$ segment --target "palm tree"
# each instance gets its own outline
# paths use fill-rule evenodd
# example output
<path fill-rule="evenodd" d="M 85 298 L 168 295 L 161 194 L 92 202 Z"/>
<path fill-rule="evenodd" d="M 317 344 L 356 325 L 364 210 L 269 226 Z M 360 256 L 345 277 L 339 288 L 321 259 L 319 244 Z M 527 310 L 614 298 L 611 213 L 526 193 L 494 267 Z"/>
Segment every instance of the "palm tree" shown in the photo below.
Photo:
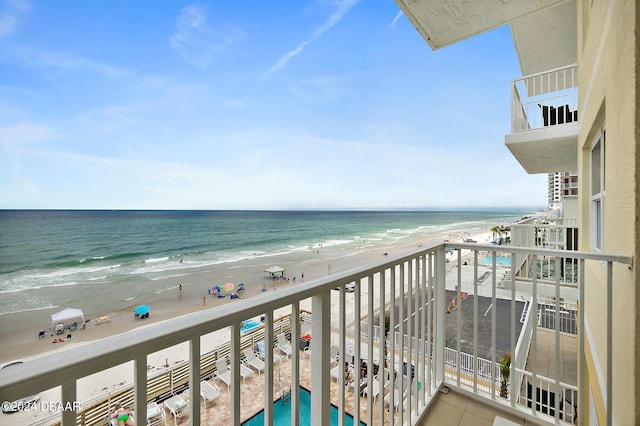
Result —
<path fill-rule="evenodd" d="M 501 380 L 500 385 L 500 389 L 499 393 L 502 398 L 508 398 L 508 394 L 509 390 L 508 387 L 508 383 L 510 375 L 511 353 L 507 352 L 499 361 L 500 366 Z"/>
<path fill-rule="evenodd" d="M 493 226 L 490 230 L 492 231 L 493 235 L 493 241 L 495 244 L 496 240 L 496 234 L 499 234 L 501 230 L 501 227 L 497 225 L 495 226 Z"/>

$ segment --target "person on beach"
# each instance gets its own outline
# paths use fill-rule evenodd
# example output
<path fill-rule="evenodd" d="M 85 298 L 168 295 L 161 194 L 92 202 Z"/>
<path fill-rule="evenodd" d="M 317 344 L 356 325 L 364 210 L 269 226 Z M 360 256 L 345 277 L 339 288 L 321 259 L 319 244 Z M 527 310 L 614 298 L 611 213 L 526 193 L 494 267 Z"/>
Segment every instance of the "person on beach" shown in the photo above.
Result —
<path fill-rule="evenodd" d="M 115 406 L 114 411 L 111 417 L 114 419 L 117 419 L 119 426 L 125 426 L 123 425 L 132 426 L 134 425 L 132 414 L 133 416 L 133 412 L 127 407 L 123 407 L 120 403 L 116 403 Z"/>
<path fill-rule="evenodd" d="M 203 296 L 203 306 L 206 305 L 206 296 Z"/>

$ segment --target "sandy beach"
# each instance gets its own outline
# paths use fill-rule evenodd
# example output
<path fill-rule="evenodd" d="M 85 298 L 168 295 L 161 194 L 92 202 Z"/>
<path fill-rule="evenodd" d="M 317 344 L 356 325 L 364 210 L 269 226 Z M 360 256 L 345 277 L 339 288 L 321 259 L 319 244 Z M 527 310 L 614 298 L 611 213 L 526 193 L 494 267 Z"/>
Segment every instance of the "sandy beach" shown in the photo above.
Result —
<path fill-rule="evenodd" d="M 341 271 L 382 260 L 384 253 L 391 255 L 400 254 L 429 243 L 446 239 L 452 242 L 460 242 L 465 238 L 472 238 L 480 243 L 488 243 L 492 234 L 485 228 L 463 230 L 464 234 L 441 235 L 437 238 L 425 239 L 425 235 L 412 235 L 402 239 L 394 245 L 377 245 L 373 242 L 361 241 L 360 251 L 346 253 L 339 248 L 324 249 L 320 248 L 261 259 L 256 259 L 226 265 L 215 270 L 201 271 L 156 283 L 160 287 L 173 289 L 156 294 L 150 294 L 144 301 L 136 300 L 136 304 L 145 303 L 151 306 L 151 316 L 143 320 L 133 317 L 133 305 L 93 312 L 85 311 L 86 329 L 71 332 L 72 339 L 67 339 L 68 330 L 61 336 L 50 336 L 50 313 L 41 311 L 12 314 L 10 320 L 4 319 L 0 334 L 3 343 L 0 347 L 0 363 L 16 359 L 29 359 L 43 356 L 55 351 L 62 351 L 97 340 L 206 309 L 213 309 L 223 304 L 237 302 L 228 297 L 220 298 L 206 292 L 211 286 L 212 274 L 234 283 L 245 283 L 244 298 L 260 297 L 264 285 L 267 291 L 276 291 L 284 286 L 302 285 L 306 282 Z M 127 363 L 81 380 L 78 384 L 78 401 L 86 401 L 131 382 L 133 377 L 133 363 Z M 149 373 L 162 370 L 188 358 L 187 342 L 148 356 Z M 206 353 L 229 338 L 229 330 L 219 330 L 203 337 L 201 352 Z M 272 279 L 265 276 L 264 269 L 276 264 L 286 269 L 286 279 Z M 59 394 L 54 390 L 41 394 L 43 400 L 57 400 Z M 96 319 L 105 316 L 111 318 L 109 323 L 96 324 Z M 37 338 L 40 330 L 48 330 L 44 338 Z M 52 343 L 61 337 L 63 342 Z"/>
<path fill-rule="evenodd" d="M 145 303 L 151 306 L 151 316 L 143 320 L 133 317 L 134 304 L 114 310 L 106 309 L 94 312 L 85 311 L 86 329 L 73 332 L 66 330 L 62 336 L 50 336 L 50 314 L 59 310 L 23 312 L 12 314 L 2 320 L 3 325 L 0 329 L 0 364 L 17 358 L 28 359 L 42 356 L 49 352 L 64 350 L 71 347 L 177 317 L 237 301 L 229 297 L 219 298 L 207 292 L 211 285 L 213 271 L 201 271 L 183 277 L 168 279 L 156 284 L 161 287 L 171 286 L 174 290 L 150 295 L 143 301 L 138 300 L 135 304 Z M 235 283 L 245 282 L 244 298 L 260 296 L 264 284 L 267 291 L 274 291 L 285 286 L 302 285 L 310 280 L 380 260 L 386 251 L 389 255 L 399 254 L 434 241 L 416 235 L 405 238 L 394 246 L 377 246 L 373 243 L 362 242 L 362 248 L 358 253 L 347 256 L 342 255 L 339 249 L 316 249 L 286 255 L 286 258 L 272 257 L 266 262 L 260 259 L 227 265 L 216 270 L 214 275 Z M 466 230 L 465 238 L 473 238 L 479 242 L 486 243 L 492 235 L 483 228 Z M 286 279 L 270 279 L 265 276 L 264 270 L 273 265 L 278 265 L 286 269 Z M 463 236 L 442 235 L 451 242 L 462 242 Z M 109 323 L 96 324 L 96 320 L 104 316 L 111 318 Z M 47 332 L 43 338 L 37 338 L 40 330 Z M 61 337 L 63 342 L 51 343 Z M 72 335 L 72 339 L 66 339 L 68 334 Z"/>

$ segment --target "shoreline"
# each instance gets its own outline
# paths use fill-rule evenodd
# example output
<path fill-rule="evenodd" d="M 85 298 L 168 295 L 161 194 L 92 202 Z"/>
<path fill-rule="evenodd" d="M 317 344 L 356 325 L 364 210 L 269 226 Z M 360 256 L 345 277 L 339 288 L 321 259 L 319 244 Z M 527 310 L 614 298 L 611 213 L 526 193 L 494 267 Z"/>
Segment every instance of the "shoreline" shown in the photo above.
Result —
<path fill-rule="evenodd" d="M 202 271 L 182 277 L 182 292 L 177 288 L 181 283 L 175 282 L 175 291 L 150 295 L 146 301 L 151 307 L 151 315 L 147 320 L 135 319 L 130 307 L 104 312 L 111 317 L 111 323 L 95 325 L 94 318 L 88 321 L 86 329 L 72 333 L 72 339 L 59 343 L 51 344 L 54 337 L 47 334 L 45 338 L 38 339 L 34 323 L 42 321 L 33 319 L 33 311 L 15 314 L 14 322 L 20 331 L 0 330 L 0 338 L 4 343 L 0 349 L 0 362 L 21 358 L 25 360 L 37 358 L 83 345 L 108 337 L 129 332 L 135 329 L 167 321 L 205 309 L 213 309 L 219 305 L 236 302 L 228 297 L 221 299 L 207 293 L 205 306 L 202 300 L 205 281 L 212 271 Z M 385 254 L 394 255 L 403 253 L 424 245 L 445 239 L 455 242 L 462 241 L 463 235 L 427 239 L 422 235 L 411 235 L 391 245 L 367 245 L 355 253 L 342 253 L 338 250 L 289 254 L 286 259 L 278 258 L 268 265 L 277 264 L 286 268 L 291 277 L 288 281 L 263 278 L 265 266 L 261 262 L 248 265 L 233 264 L 217 270 L 217 274 L 227 276 L 232 283 L 235 277 L 261 277 L 249 285 L 245 284 L 245 298 L 255 297 L 261 294 L 262 282 L 266 283 L 269 292 L 286 286 L 300 285 L 329 274 L 329 264 L 331 274 L 380 260 Z M 133 382 L 133 360 L 80 379 L 77 383 L 77 400 L 82 404 L 105 395 Z M 147 374 L 159 372 L 188 359 L 188 341 L 147 355 Z M 209 352 L 230 339 L 228 327 L 202 336 L 201 355 Z M 29 411 L 10 414 L 17 424 L 29 424 L 45 413 Z M 465 231 L 464 238 L 472 238 L 481 243 L 487 242 L 492 234 L 485 228 Z M 59 385 L 40 393 L 41 401 L 54 403 L 60 399 Z M 273 313 L 275 317 L 283 315 L 285 307 Z M 304 271 L 304 280 L 300 277 Z M 353 304 L 353 298 L 348 303 Z"/>
<path fill-rule="evenodd" d="M 31 359 L 103 338 L 199 311 L 234 302 L 229 296 L 220 299 L 205 290 L 211 287 L 213 273 L 226 281 L 245 284 L 244 298 L 250 298 L 262 294 L 263 284 L 269 292 L 285 286 L 300 285 L 317 278 L 379 260 L 385 253 L 398 254 L 443 239 L 461 242 L 463 236 L 425 239 L 424 235 L 410 235 L 392 244 L 377 245 L 373 242 L 363 242 L 363 246 L 354 253 L 345 253 L 338 248 L 311 250 L 274 256 L 266 264 L 263 259 L 231 263 L 215 270 L 198 271 L 179 277 L 168 278 L 153 282 L 156 286 L 171 289 L 137 299 L 131 306 L 99 312 L 93 315 L 85 311 L 85 329 L 71 332 L 67 329 L 61 336 L 51 335 L 48 310 L 30 311 L 8 314 L 2 320 L 3 326 L 0 330 L 0 364 L 17 359 Z M 275 264 L 285 267 L 287 280 L 265 278 L 264 269 Z M 151 316 L 145 319 L 136 319 L 133 314 L 133 306 L 145 303 L 151 306 Z M 466 230 L 465 238 L 482 238 L 484 242 L 491 233 L 485 229 Z M 110 317 L 111 323 L 95 324 L 95 320 L 104 316 Z M 40 330 L 46 331 L 44 338 L 37 338 Z M 52 314 L 63 308 L 50 309 Z M 59 337 L 64 341 L 54 343 Z M 71 333 L 72 339 L 65 339 Z"/>

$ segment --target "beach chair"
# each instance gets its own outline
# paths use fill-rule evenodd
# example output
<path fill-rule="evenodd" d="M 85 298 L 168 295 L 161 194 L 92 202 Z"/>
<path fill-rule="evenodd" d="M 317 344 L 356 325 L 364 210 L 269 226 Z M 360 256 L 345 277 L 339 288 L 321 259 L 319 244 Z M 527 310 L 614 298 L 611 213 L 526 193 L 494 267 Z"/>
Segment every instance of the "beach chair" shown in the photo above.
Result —
<path fill-rule="evenodd" d="M 330 354 L 331 364 L 338 363 L 339 361 L 339 349 L 337 346 L 333 345 L 331 345 L 330 350 Z"/>
<path fill-rule="evenodd" d="M 257 354 L 258 358 L 264 361 L 266 358 L 266 346 L 264 340 L 260 340 L 262 341 L 257 342 L 256 348 L 257 350 Z M 282 361 L 281 354 L 282 352 L 278 349 L 276 353 L 276 348 L 272 348 L 272 359 L 274 363 Z"/>
<path fill-rule="evenodd" d="M 78 326 L 78 322 L 74 322 L 69 328 L 70 331 L 76 331 Z"/>
<path fill-rule="evenodd" d="M 377 397 L 379 396 L 381 389 L 383 389 L 387 386 L 388 382 L 386 380 L 381 386 L 381 382 L 379 379 L 377 375 L 376 376 L 375 375 L 371 384 L 372 391 L 371 392 L 373 402 L 375 402 Z M 368 389 L 368 383 L 364 382 L 367 386 L 362 389 L 362 391 L 363 395 L 367 395 Z"/>
<path fill-rule="evenodd" d="M 152 402 L 147 404 L 147 425 L 150 426 L 158 425 L 162 423 L 167 424 L 165 412 L 156 402 Z"/>
<path fill-rule="evenodd" d="M 347 381 L 349 377 L 349 376 L 353 370 L 353 366 L 352 364 L 348 364 L 344 363 L 346 364 L 339 364 L 330 370 L 330 373 L 331 377 L 335 379 L 337 384 L 340 378 L 340 368 L 344 368 L 345 372 L 344 376 Z"/>
<path fill-rule="evenodd" d="M 174 419 L 174 425 L 177 426 L 177 419 L 188 415 L 189 411 L 188 402 L 183 399 L 180 395 L 175 395 L 164 401 L 164 404 L 172 415 Z"/>
<path fill-rule="evenodd" d="M 264 370 L 265 366 L 265 365 L 264 361 L 258 358 L 251 348 L 245 348 L 244 351 L 246 362 L 257 371 L 260 376 L 260 372 Z"/>
<path fill-rule="evenodd" d="M 277 348 L 281 350 L 285 355 L 290 356 L 292 351 L 290 343 L 286 340 L 286 338 L 284 334 L 278 334 L 277 337 L 277 345 L 276 343 Z"/>
<path fill-rule="evenodd" d="M 230 388 L 231 378 L 231 373 L 226 362 L 226 359 L 218 359 L 216 362 L 216 377 L 221 380 L 227 385 L 228 389 Z"/>
<path fill-rule="evenodd" d="M 243 380 L 243 384 L 244 383 L 247 377 L 251 377 L 254 373 L 251 369 L 247 367 L 242 363 L 240 363 L 240 374 Z"/>
<path fill-rule="evenodd" d="M 221 395 L 218 386 L 214 384 L 210 384 L 209 382 L 205 381 L 200 381 L 200 395 L 203 399 L 205 408 L 206 408 L 208 402 L 213 402 L 220 398 Z"/>

